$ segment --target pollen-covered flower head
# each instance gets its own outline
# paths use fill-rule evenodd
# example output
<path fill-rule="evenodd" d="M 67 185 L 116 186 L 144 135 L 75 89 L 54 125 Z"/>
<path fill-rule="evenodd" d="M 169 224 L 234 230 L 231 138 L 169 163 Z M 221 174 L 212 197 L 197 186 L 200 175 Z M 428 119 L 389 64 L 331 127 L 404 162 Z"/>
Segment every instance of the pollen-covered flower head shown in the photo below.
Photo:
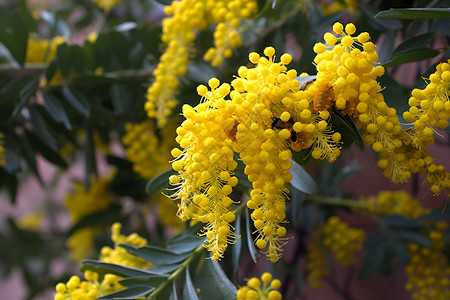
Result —
<path fill-rule="evenodd" d="M 237 292 L 237 300 L 244 300 L 249 299 L 256 300 L 260 299 L 275 300 L 282 300 L 282 295 L 278 290 L 281 286 L 281 281 L 277 279 L 273 279 L 272 274 L 268 272 L 266 272 L 261 275 L 261 278 L 253 277 L 247 280 L 247 284 L 239 288 Z"/>

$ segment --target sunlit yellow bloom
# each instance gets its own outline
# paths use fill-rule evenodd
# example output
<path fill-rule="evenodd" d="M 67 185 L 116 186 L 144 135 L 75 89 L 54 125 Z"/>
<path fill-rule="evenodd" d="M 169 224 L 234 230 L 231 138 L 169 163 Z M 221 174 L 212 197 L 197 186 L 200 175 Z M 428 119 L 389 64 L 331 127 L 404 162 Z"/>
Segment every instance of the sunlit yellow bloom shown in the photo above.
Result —
<path fill-rule="evenodd" d="M 30 37 L 28 38 L 26 55 L 25 60 L 26 63 L 40 63 L 49 62 L 53 60 L 56 56 L 56 51 L 58 46 L 63 43 L 66 42 L 66 38 L 62 36 L 56 36 L 50 39 L 46 39 L 40 38 L 35 35 L 30 35 Z"/>
<path fill-rule="evenodd" d="M 248 299 L 255 300 L 282 300 L 282 294 L 278 290 L 281 286 L 281 281 L 277 279 L 273 279 L 271 274 L 268 272 L 262 273 L 261 279 L 254 277 L 247 280 L 247 285 L 240 287 L 237 291 L 237 300 L 244 300 Z"/>
<path fill-rule="evenodd" d="M 99 274 L 90 270 L 84 272 L 85 280 L 81 280 L 79 276 L 74 275 L 65 283 L 58 283 L 55 288 L 56 292 L 54 296 L 54 300 L 74 300 L 78 299 L 89 300 L 93 300 L 110 293 L 120 290 L 124 288 L 119 282 L 122 278 L 116 275 L 108 274 L 100 278 Z M 117 244 L 122 243 L 126 243 L 137 246 L 143 246 L 147 245 L 147 241 L 135 233 L 126 236 L 120 233 L 121 227 L 121 223 L 115 223 L 112 227 L 112 233 L 111 237 L 115 248 L 105 247 L 101 250 L 100 261 L 118 264 L 126 266 L 144 269 L 152 266 L 149 262 L 128 252 Z"/>

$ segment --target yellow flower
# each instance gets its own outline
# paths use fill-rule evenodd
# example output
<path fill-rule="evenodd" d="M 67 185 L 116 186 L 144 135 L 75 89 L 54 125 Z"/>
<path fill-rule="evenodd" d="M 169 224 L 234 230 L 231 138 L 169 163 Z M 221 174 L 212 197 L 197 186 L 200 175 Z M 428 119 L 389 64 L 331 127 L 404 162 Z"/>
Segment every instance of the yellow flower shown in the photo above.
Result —
<path fill-rule="evenodd" d="M 123 289 L 124 287 L 119 284 L 121 277 L 110 274 L 106 274 L 101 279 L 98 273 L 88 270 L 84 272 L 85 280 L 81 280 L 78 276 L 74 275 L 65 283 L 58 283 L 55 288 L 56 292 L 54 296 L 54 300 L 72 300 L 76 299 L 93 300 L 110 293 Z M 128 252 L 117 244 L 122 243 L 126 243 L 137 246 L 143 246 L 147 245 L 147 241 L 135 233 L 126 236 L 120 233 L 121 227 L 121 223 L 116 223 L 112 225 L 112 231 L 111 238 L 115 244 L 114 248 L 104 247 L 101 252 L 100 261 L 118 264 L 126 266 L 144 269 L 152 266 L 149 262 Z"/>
<path fill-rule="evenodd" d="M 100 9 L 107 11 L 111 10 L 112 8 L 121 2 L 123 1 L 121 0 L 92 0 L 93 2 L 97 4 Z"/>
<path fill-rule="evenodd" d="M 40 38 L 35 35 L 31 35 L 28 39 L 27 46 L 25 61 L 27 63 L 40 63 L 49 62 L 53 60 L 56 56 L 56 51 L 58 46 L 63 43 L 66 42 L 66 38 L 62 36 L 56 36 L 50 39 L 44 39 Z"/>
<path fill-rule="evenodd" d="M 271 273 L 266 272 L 261 275 L 261 279 L 254 277 L 247 280 L 247 285 L 240 287 L 237 291 L 237 300 L 282 300 L 282 294 L 278 290 L 281 286 L 281 281 L 277 279 L 273 279 Z"/>

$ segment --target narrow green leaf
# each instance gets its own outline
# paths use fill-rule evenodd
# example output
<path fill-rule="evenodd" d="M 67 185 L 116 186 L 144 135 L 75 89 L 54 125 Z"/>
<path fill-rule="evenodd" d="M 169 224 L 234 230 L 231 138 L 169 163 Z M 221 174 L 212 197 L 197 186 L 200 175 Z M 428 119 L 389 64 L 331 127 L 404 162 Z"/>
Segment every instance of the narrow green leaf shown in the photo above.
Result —
<path fill-rule="evenodd" d="M 342 115 L 342 113 L 333 107 L 331 116 L 331 120 L 332 126 L 334 130 L 341 133 L 342 137 L 343 146 L 346 147 L 350 146 L 351 143 L 354 142 L 358 145 L 361 150 L 364 150 L 365 144 L 360 132 L 356 125 L 352 119 L 349 115 Z M 350 137 L 350 143 L 348 140 Z"/>
<path fill-rule="evenodd" d="M 26 0 L 19 0 L 19 4 L 20 12 L 22 16 L 28 30 L 29 31 L 37 32 L 38 30 L 37 22 L 36 21 L 31 14 L 27 6 Z"/>
<path fill-rule="evenodd" d="M 40 176 L 36 160 L 36 155 L 32 149 L 32 147 L 28 139 L 23 136 L 24 135 L 19 135 L 18 138 L 20 143 L 21 151 L 20 150 L 21 157 L 23 157 L 27 163 L 29 168 L 30 168 L 37 178 L 42 185 L 44 183 L 43 182 Z"/>
<path fill-rule="evenodd" d="M 172 284 L 172 288 L 169 298 L 169 300 L 178 300 L 179 298 L 178 299 L 178 294 L 177 290 L 176 281 L 173 281 Z"/>
<path fill-rule="evenodd" d="M 372 247 L 384 242 L 386 238 L 383 235 L 379 234 L 375 234 L 370 236 L 369 236 L 365 239 L 363 244 L 364 248 L 364 249 L 368 249 L 372 248 Z"/>
<path fill-rule="evenodd" d="M 66 162 L 57 151 L 54 151 L 51 149 L 31 132 L 29 130 L 25 129 L 24 131 L 27 138 L 35 149 L 38 150 L 41 155 L 50 162 L 64 169 L 68 167 L 67 163 Z"/>
<path fill-rule="evenodd" d="M 129 112 L 132 106 L 132 98 L 129 91 L 125 85 L 116 83 L 118 84 L 112 84 L 110 93 L 114 110 L 117 114 L 123 114 Z"/>
<path fill-rule="evenodd" d="M 90 214 L 83 217 L 71 227 L 67 234 L 69 236 L 76 232 L 76 231 L 86 227 L 98 225 L 105 225 L 110 224 L 119 218 L 122 206 L 118 205 L 110 205 L 107 209 Z"/>
<path fill-rule="evenodd" d="M 157 276 L 163 276 L 160 274 L 154 273 L 150 271 L 142 269 L 134 268 L 122 265 L 110 263 L 103 262 L 97 260 L 87 259 L 82 261 L 82 267 L 79 269 L 83 272 L 87 270 L 91 270 L 97 272 L 99 276 L 103 276 L 106 274 L 111 274 L 126 278 L 127 277 L 149 277 L 154 275 Z"/>
<path fill-rule="evenodd" d="M 249 252 L 252 259 L 254 263 L 256 263 L 259 256 L 260 255 L 254 244 L 252 235 L 250 227 L 251 227 L 250 220 L 251 222 L 251 220 L 248 209 L 246 206 L 245 211 L 246 231 L 247 243 Z"/>
<path fill-rule="evenodd" d="M 86 98 L 81 92 L 74 88 L 67 85 L 64 85 L 62 89 L 62 93 L 68 102 L 70 104 L 80 113 L 85 117 L 89 117 L 90 113 L 90 106 L 89 102 Z"/>
<path fill-rule="evenodd" d="M 140 286 L 158 287 L 160 285 L 165 281 L 167 280 L 168 276 L 154 275 L 150 275 L 146 276 L 143 276 L 128 278 L 123 279 L 119 281 L 120 284 L 127 287 Z"/>
<path fill-rule="evenodd" d="M 395 252 L 400 261 L 405 265 L 407 265 L 410 261 L 409 249 L 408 248 L 406 244 L 401 240 L 397 238 L 396 238 L 392 240 L 392 245 Z"/>
<path fill-rule="evenodd" d="M 26 52 L 28 36 L 29 33 L 24 20 L 19 12 L 10 9 L 4 6 L 0 6 L 0 42 L 9 50 L 11 54 L 17 62 L 21 65 L 23 65 L 25 61 Z"/>
<path fill-rule="evenodd" d="M 199 299 L 192 281 L 189 271 L 189 267 L 187 267 L 185 273 L 185 280 L 182 293 L 183 299 L 197 300 Z"/>
<path fill-rule="evenodd" d="M 205 239 L 204 237 L 201 237 L 197 235 L 189 234 L 181 234 L 170 240 L 167 246 L 167 250 L 168 250 L 174 253 L 179 254 L 191 252 L 197 248 L 204 243 Z M 172 201 L 168 199 L 167 199 L 167 201 Z"/>
<path fill-rule="evenodd" d="M 242 213 L 237 213 L 239 214 L 236 214 L 235 224 L 235 228 L 234 233 L 237 238 L 236 239 L 236 243 L 233 245 L 232 250 L 232 260 L 233 270 L 237 271 L 239 268 L 239 262 L 242 248 L 241 229 L 241 219 Z"/>
<path fill-rule="evenodd" d="M 211 284 L 213 284 L 217 292 L 216 294 L 218 299 L 235 299 L 237 291 L 235 286 L 229 279 L 224 272 L 220 266 L 218 262 L 215 262 L 211 260 L 206 260 L 204 263 L 204 267 L 207 275 L 211 280 Z"/>
<path fill-rule="evenodd" d="M 154 177 L 154 178 L 149 181 L 146 187 L 146 192 L 149 194 L 157 194 L 164 190 L 168 185 L 169 183 L 169 177 L 172 175 L 179 174 L 171 168 L 167 170 Z"/>
<path fill-rule="evenodd" d="M 120 244 L 120 246 L 124 248 L 131 253 L 138 256 L 143 258 L 148 261 L 158 264 L 171 264 L 179 262 L 184 260 L 192 254 L 191 252 L 178 254 L 163 248 L 148 245 L 148 246 L 139 247 L 127 244 Z"/>
<path fill-rule="evenodd" d="M 316 194 L 317 192 L 317 185 L 313 178 L 298 164 L 293 160 L 291 158 L 290 162 L 291 160 L 292 165 L 290 170 L 289 171 L 293 176 L 292 180 L 290 182 L 293 187 L 305 193 L 310 194 Z"/>
<path fill-rule="evenodd" d="M 408 228 L 412 229 L 421 227 L 417 220 L 413 219 L 411 219 L 403 215 L 398 214 L 394 214 L 392 215 L 388 215 L 383 217 L 382 222 L 383 222 L 390 227 L 395 228 Z"/>
<path fill-rule="evenodd" d="M 9 105 L 12 103 L 16 102 L 20 92 L 23 89 L 29 84 L 29 82 L 34 80 L 38 81 L 36 75 L 22 75 L 24 76 L 17 77 L 8 82 L 5 82 L 5 84 L 0 90 L 0 107 L 5 105 Z M 38 86 L 38 84 L 35 85 Z"/>
<path fill-rule="evenodd" d="M 416 48 L 408 50 L 403 51 L 393 56 L 390 60 L 382 65 L 386 68 L 391 67 L 407 63 L 413 62 L 420 61 L 432 58 L 438 55 L 440 52 L 437 50 L 425 47 L 421 48 Z"/>
<path fill-rule="evenodd" d="M 47 129 L 45 122 L 42 116 L 38 110 L 37 107 L 31 106 L 28 109 L 30 116 L 31 123 L 33 124 L 33 131 L 47 146 L 49 148 L 54 151 L 58 151 L 56 139 L 51 135 Z"/>
<path fill-rule="evenodd" d="M 159 265 L 149 268 L 148 271 L 161 274 L 167 274 L 171 273 L 179 268 L 181 264 L 171 264 L 169 265 Z"/>
<path fill-rule="evenodd" d="M 137 299 L 148 294 L 155 289 L 155 287 L 145 286 L 134 286 L 129 288 L 100 297 L 98 300 L 108 300 Z"/>
<path fill-rule="evenodd" d="M 380 12 L 374 17 L 379 18 L 387 18 L 408 19 L 422 19 L 445 18 L 450 18 L 450 8 L 412 8 L 400 9 L 392 8 L 389 10 Z"/>
<path fill-rule="evenodd" d="M 42 93 L 44 101 L 44 106 L 47 111 L 54 120 L 59 123 L 63 123 L 65 127 L 69 130 L 71 130 L 72 126 L 71 125 L 68 117 L 59 99 L 54 96 L 53 95 L 46 92 L 42 91 Z"/>
<path fill-rule="evenodd" d="M 404 41 L 394 50 L 393 55 L 394 56 L 403 52 L 407 52 L 413 49 L 426 47 L 436 36 L 435 32 L 430 32 L 413 37 Z"/>
<path fill-rule="evenodd" d="M 382 244 L 378 244 L 368 250 L 365 256 L 364 262 L 363 263 L 359 270 L 359 271 L 358 275 L 360 279 L 366 279 L 370 277 L 380 266 L 383 261 L 384 257 L 384 245 Z"/>
<path fill-rule="evenodd" d="M 34 95 L 37 91 L 39 82 L 37 77 L 32 77 L 30 81 L 19 91 L 19 100 L 15 107 L 13 113 L 12 111 L 12 116 L 15 117 L 19 113 L 27 103 L 30 97 Z"/>
<path fill-rule="evenodd" d="M 433 247 L 431 242 L 427 237 L 420 233 L 413 231 L 405 230 L 398 232 L 398 236 L 403 238 L 407 240 L 423 246 L 429 248 Z"/>
<path fill-rule="evenodd" d="M 57 49 L 57 56 L 58 66 L 62 74 L 65 78 L 69 77 L 70 72 L 71 68 L 71 57 L 70 50 L 69 46 L 65 43 L 60 45 L 59 45 Z"/>
<path fill-rule="evenodd" d="M 97 163 L 95 146 L 92 129 L 87 124 L 86 129 L 86 136 L 87 134 L 85 149 L 84 148 L 85 162 L 85 172 L 84 181 L 85 191 L 89 191 L 90 187 L 91 175 L 95 175 L 96 176 L 98 175 L 97 168 Z"/>

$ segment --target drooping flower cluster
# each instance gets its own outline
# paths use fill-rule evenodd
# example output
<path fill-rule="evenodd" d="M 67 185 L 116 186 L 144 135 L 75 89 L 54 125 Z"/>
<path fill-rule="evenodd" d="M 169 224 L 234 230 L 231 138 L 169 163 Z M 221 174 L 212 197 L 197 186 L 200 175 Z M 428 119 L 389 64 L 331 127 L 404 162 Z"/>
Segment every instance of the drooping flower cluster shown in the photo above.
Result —
<path fill-rule="evenodd" d="M 429 212 L 429 209 L 424 208 L 417 199 L 413 197 L 405 191 L 382 191 L 375 195 L 362 200 L 360 201 L 367 204 L 367 210 L 372 213 L 379 215 L 383 215 L 400 214 L 405 216 L 409 218 L 416 218 Z"/>
<path fill-rule="evenodd" d="M 99 274 L 90 270 L 84 272 L 85 280 L 81 280 L 80 277 L 75 275 L 70 278 L 67 283 L 58 283 L 55 288 L 56 292 L 54 300 L 76 300 L 80 299 L 87 300 L 93 300 L 110 293 L 123 289 L 123 286 L 119 284 L 120 277 L 108 273 L 104 277 L 100 278 Z M 114 249 L 109 247 L 104 247 L 101 252 L 100 261 L 118 264 L 126 266 L 144 269 L 150 267 L 149 262 L 128 252 L 117 244 L 121 243 L 126 243 L 137 246 L 143 246 L 147 245 L 147 241 L 135 233 L 125 236 L 120 233 L 121 227 L 121 223 L 115 223 L 112 227 L 112 233 L 111 238 L 115 244 Z"/>
<path fill-rule="evenodd" d="M 265 299 L 270 300 L 282 300 L 282 294 L 278 290 L 281 286 L 281 281 L 277 279 L 273 279 L 271 274 L 268 272 L 262 273 L 261 279 L 254 277 L 247 280 L 247 285 L 244 286 L 238 289 L 237 294 L 237 300 L 261 300 Z"/>
<path fill-rule="evenodd" d="M 446 172 L 442 165 L 437 165 L 434 160 L 427 152 L 426 146 L 434 143 L 434 134 L 437 129 L 444 129 L 449 126 L 450 112 L 450 60 L 438 64 L 436 68 L 436 72 L 430 75 L 428 85 L 422 90 L 418 89 L 414 89 L 409 100 L 410 109 L 402 115 L 406 121 L 413 123 L 414 127 L 410 129 L 412 141 L 412 147 L 414 147 L 414 152 L 411 156 L 410 167 L 414 172 L 428 173 L 428 182 L 432 185 L 431 190 L 434 194 L 438 194 L 443 189 L 450 187 L 450 173 Z"/>
<path fill-rule="evenodd" d="M 195 30 L 205 30 L 209 24 L 218 24 L 214 36 L 215 46 L 205 54 L 205 59 L 215 66 L 221 65 L 223 58 L 230 57 L 233 49 L 242 45 L 240 23 L 242 18 L 249 18 L 257 12 L 257 1 L 253 0 L 248 1 L 238 0 L 204 0 L 200 1 L 192 0 L 174 1 L 164 9 L 167 16 L 163 21 L 163 28 L 162 41 L 167 45 L 154 72 L 155 80 L 148 89 L 145 108 L 150 118 L 156 118 L 158 122 L 158 127 L 164 127 L 173 108 L 177 105 L 176 92 L 179 82 L 179 76 L 184 75 L 187 69 L 189 57 L 192 51 L 192 43 L 195 39 Z"/>
<path fill-rule="evenodd" d="M 439 299 L 450 299 L 450 265 L 444 249 L 445 245 L 443 235 L 448 228 L 448 224 L 444 222 L 436 223 L 436 228 L 427 234 L 432 244 L 431 249 L 418 244 L 412 243 L 409 244 L 410 258 L 410 263 L 406 266 L 406 271 L 409 277 L 405 288 L 412 293 L 412 300 Z"/>
<path fill-rule="evenodd" d="M 324 276 L 329 275 L 329 268 L 327 264 L 327 257 L 329 253 L 333 253 L 336 261 L 343 265 L 351 265 L 356 263 L 356 253 L 363 249 L 364 233 L 361 229 L 352 228 L 346 223 L 336 216 L 331 216 L 324 225 L 316 227 L 312 234 L 312 241 L 308 253 L 307 268 L 310 272 L 308 275 L 308 280 L 311 284 L 313 288 L 320 289 L 323 284 L 322 280 Z"/>
<path fill-rule="evenodd" d="M 89 191 L 85 191 L 85 186 L 80 182 L 73 182 L 73 191 L 65 196 L 65 204 L 70 214 L 70 218 L 73 224 L 81 220 L 82 218 L 97 212 L 104 210 L 110 206 L 114 199 L 114 195 L 107 190 L 114 176 L 114 171 L 112 174 L 106 177 L 92 178 Z M 71 252 L 71 257 L 75 260 L 80 261 L 85 258 L 88 257 L 93 248 L 93 240 L 94 236 L 99 229 L 95 227 L 85 227 L 76 231 L 67 241 L 67 246 Z"/>

